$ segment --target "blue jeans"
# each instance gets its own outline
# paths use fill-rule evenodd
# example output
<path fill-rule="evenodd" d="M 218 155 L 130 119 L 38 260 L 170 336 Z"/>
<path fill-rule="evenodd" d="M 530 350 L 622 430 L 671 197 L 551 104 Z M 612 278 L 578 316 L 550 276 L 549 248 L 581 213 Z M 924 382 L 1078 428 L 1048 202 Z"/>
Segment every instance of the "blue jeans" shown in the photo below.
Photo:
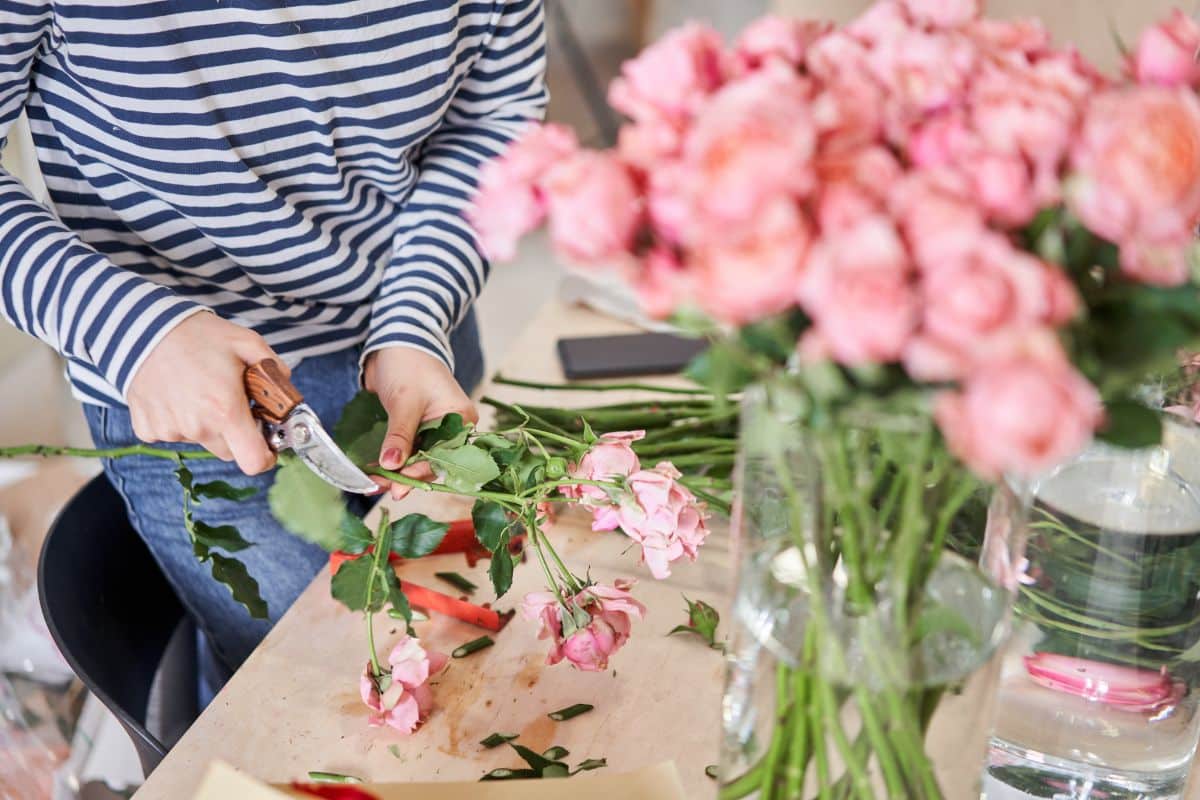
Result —
<path fill-rule="evenodd" d="M 237 553 L 257 582 L 270 611 L 268 620 L 253 619 L 210 574 L 208 565 L 197 562 L 182 525 L 182 492 L 174 476 L 175 465 L 169 460 L 139 456 L 104 461 L 105 472 L 126 503 L 130 519 L 195 621 L 207 647 L 200 664 L 203 683 L 214 692 L 229 678 L 302 592 L 329 558 L 325 551 L 288 533 L 271 515 L 266 494 L 273 481 L 273 472 L 247 478 L 233 464 L 215 460 L 188 462 L 197 482 L 225 480 L 236 486 L 253 486 L 260 491 L 250 499 L 239 503 L 211 499 L 197 508 L 196 517 L 212 525 L 233 524 L 254 546 Z M 331 430 L 345 405 L 358 391 L 359 347 L 305 359 L 293 371 L 292 380 L 327 428 Z M 119 447 L 137 443 L 127 408 L 85 405 L 84 410 L 97 448 Z M 468 393 L 480 382 L 483 366 L 476 320 L 472 312 L 451 336 L 456 363 L 455 377 Z M 358 503 L 358 510 L 365 513 L 371 503 Z M 178 450 L 197 449 L 186 445 L 169 445 Z"/>

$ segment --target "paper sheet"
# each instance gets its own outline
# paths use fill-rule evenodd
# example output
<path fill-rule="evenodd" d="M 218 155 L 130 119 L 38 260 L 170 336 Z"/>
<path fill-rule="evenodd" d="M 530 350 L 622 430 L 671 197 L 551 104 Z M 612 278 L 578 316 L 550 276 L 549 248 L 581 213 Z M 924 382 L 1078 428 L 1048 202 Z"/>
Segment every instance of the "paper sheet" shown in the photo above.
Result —
<path fill-rule="evenodd" d="M 682 785 L 674 762 L 665 762 L 623 774 L 583 776 L 564 779 L 517 780 L 492 782 L 446 783 L 363 784 L 355 786 L 378 800 L 561 800 L 568 785 L 570 800 L 685 800 Z M 193 800 L 288 800 L 313 797 L 287 788 L 264 784 L 222 762 L 213 762 Z"/>

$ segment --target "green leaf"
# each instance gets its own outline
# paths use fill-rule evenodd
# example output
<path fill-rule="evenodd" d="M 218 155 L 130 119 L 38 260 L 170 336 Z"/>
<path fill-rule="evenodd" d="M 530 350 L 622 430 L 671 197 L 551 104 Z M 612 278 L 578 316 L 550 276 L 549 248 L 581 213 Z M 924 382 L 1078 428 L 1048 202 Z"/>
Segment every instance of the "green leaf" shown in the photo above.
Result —
<path fill-rule="evenodd" d="M 495 552 L 500 545 L 501 539 L 507 535 L 515 523 L 501 505 L 495 502 L 479 499 L 472 506 L 471 516 L 473 523 L 476 537 L 482 546 L 491 552 Z"/>
<path fill-rule="evenodd" d="M 274 483 L 268 493 L 268 502 L 273 515 L 287 530 L 327 550 L 336 550 L 341 542 L 341 526 L 345 511 L 344 502 L 340 491 L 313 473 L 297 458 L 289 458 L 277 470 Z"/>
<path fill-rule="evenodd" d="M 436 420 L 430 420 L 423 423 L 418 430 L 416 450 L 429 451 L 436 447 L 440 446 L 446 449 L 454 449 L 465 445 L 472 427 L 465 423 L 461 415 L 453 413 Z"/>
<path fill-rule="evenodd" d="M 553 761 L 560 761 L 569 755 L 569 751 L 565 748 L 557 745 L 553 745 L 542 753 L 544 757 Z"/>
<path fill-rule="evenodd" d="M 508 551 L 508 543 L 509 537 L 506 533 L 502 538 L 500 547 L 492 553 L 489 569 L 489 576 L 497 599 L 503 596 L 511 587 L 514 568 L 513 557 Z"/>
<path fill-rule="evenodd" d="M 1161 442 L 1162 430 L 1162 421 L 1160 413 L 1138 402 L 1126 400 L 1117 400 L 1106 403 L 1106 424 L 1098 433 L 1098 438 L 1112 445 L 1128 448 L 1141 448 L 1155 446 Z"/>
<path fill-rule="evenodd" d="M 716 641 L 716 631 L 720 621 L 719 614 L 713 607 L 702 601 L 692 601 L 684 597 L 687 606 L 689 621 L 688 625 L 679 625 L 672 629 L 667 635 L 673 635 L 679 633 L 685 633 L 697 635 L 711 647 L 723 651 L 724 647 Z"/>
<path fill-rule="evenodd" d="M 539 778 L 540 776 L 537 771 L 530 769 L 519 769 L 497 768 L 484 775 L 479 781 L 489 781 L 519 779 L 524 779 Z"/>
<path fill-rule="evenodd" d="M 494 433 L 487 433 L 476 436 L 472 443 L 476 445 L 492 451 L 505 451 L 512 450 L 517 448 L 517 443 L 500 434 Z"/>
<path fill-rule="evenodd" d="M 403 592 L 400 581 L 394 570 L 389 567 L 385 568 L 385 580 L 387 585 L 388 599 L 391 606 L 391 615 L 394 619 L 398 615 L 405 623 L 407 632 L 411 637 L 416 635 L 412 627 L 413 617 L 413 612 L 407 597 Z"/>
<path fill-rule="evenodd" d="M 607 763 L 606 758 L 589 758 L 578 765 L 575 770 L 576 773 L 584 771 L 594 770 L 600 768 L 606 767 Z"/>
<path fill-rule="evenodd" d="M 241 502 L 257 494 L 257 487 L 235 487 L 223 480 L 216 480 L 192 485 L 191 490 L 194 498 L 204 498 L 221 499 L 236 502 Z"/>
<path fill-rule="evenodd" d="M 235 601 L 245 607 L 253 618 L 268 619 L 268 608 L 266 602 L 262 599 L 257 581 L 250 576 L 244 564 L 239 560 L 216 553 L 210 555 L 212 577 L 229 588 Z"/>
<path fill-rule="evenodd" d="M 240 551 L 252 546 L 250 542 L 244 539 L 236 527 L 229 525 L 212 526 L 200 520 L 196 520 L 192 522 L 193 542 L 207 548 L 215 548 L 224 550 L 230 553 Z"/>
<path fill-rule="evenodd" d="M 347 455 L 356 465 L 361 467 L 378 462 L 384 439 L 387 433 L 387 421 L 377 423 L 350 443 L 344 449 Z"/>
<path fill-rule="evenodd" d="M 492 749 L 513 740 L 518 738 L 520 734 L 514 734 L 494 732 L 478 743 L 486 749 Z"/>
<path fill-rule="evenodd" d="M 571 774 L 569 768 L 566 764 L 560 764 L 556 763 L 548 766 L 541 771 L 540 778 L 563 778 L 567 777 Z"/>
<path fill-rule="evenodd" d="M 358 516 L 345 509 L 338 529 L 339 537 L 336 549 L 345 552 L 355 554 L 364 552 L 373 543 L 374 538 L 371 532 Z"/>
<path fill-rule="evenodd" d="M 352 611 L 377 611 L 381 609 L 385 598 L 394 600 L 384 570 L 375 568 L 373 556 L 366 555 L 343 562 L 331 581 L 331 595 Z"/>
<path fill-rule="evenodd" d="M 192 500 L 191 496 L 193 492 L 193 473 L 185 466 L 181 464 L 175 469 L 175 474 L 178 481 L 185 493 L 189 495 L 189 500 Z"/>
<path fill-rule="evenodd" d="M 509 746 L 513 748 L 521 758 L 527 762 L 531 768 L 543 775 L 547 768 L 556 766 L 565 767 L 566 765 L 561 762 L 547 758 L 525 746 L 512 742 L 508 742 Z"/>
<path fill-rule="evenodd" d="M 743 390 L 755 377 L 754 371 L 746 365 L 746 359 L 740 348 L 735 345 L 723 341 L 714 343 L 710 348 L 694 358 L 684 371 L 684 376 L 707 388 L 715 395 L 721 397 Z"/>
<path fill-rule="evenodd" d="M 427 452 L 428 459 L 435 472 L 443 479 L 446 486 L 456 492 L 469 493 L 477 490 L 500 475 L 500 470 L 488 453 L 482 449 L 473 445 L 464 445 L 455 449 L 444 449 L 439 447 Z"/>
<path fill-rule="evenodd" d="M 371 392 L 362 390 L 345 406 L 340 417 L 333 430 L 334 441 L 345 450 L 356 440 L 369 431 L 378 423 L 387 421 L 387 414 L 377 396 Z"/>
<path fill-rule="evenodd" d="M 448 530 L 448 523 L 437 522 L 422 514 L 414 512 L 391 524 L 392 542 L 392 551 L 403 558 L 419 558 L 430 554 L 440 545 Z"/>

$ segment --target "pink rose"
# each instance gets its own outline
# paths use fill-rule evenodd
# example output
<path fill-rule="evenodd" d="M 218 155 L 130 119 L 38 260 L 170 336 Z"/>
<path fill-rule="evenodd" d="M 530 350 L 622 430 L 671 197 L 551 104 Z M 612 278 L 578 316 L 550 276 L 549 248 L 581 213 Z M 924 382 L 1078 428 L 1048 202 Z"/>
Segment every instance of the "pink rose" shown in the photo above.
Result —
<path fill-rule="evenodd" d="M 903 139 L 899 127 L 930 112 L 957 105 L 964 99 L 970 78 L 976 69 L 976 49 L 967 38 L 950 32 L 921 30 L 913 28 L 902 28 L 893 36 L 877 41 L 868 54 L 868 64 L 876 80 L 888 89 L 888 102 L 891 107 L 892 126 L 889 132 L 893 139 Z"/>
<path fill-rule="evenodd" d="M 881 363 L 897 360 L 916 326 L 917 300 L 912 284 L 912 263 L 891 221 L 878 214 L 859 221 L 856 225 L 823 237 L 814 247 L 797 293 L 802 306 L 815 322 L 814 334 L 833 358 L 845 364 Z"/>
<path fill-rule="evenodd" d="M 553 639 L 553 645 L 546 663 L 553 665 L 565 659 L 581 671 L 601 671 L 607 669 L 609 657 L 624 645 L 630 635 L 633 619 L 642 619 L 646 608 L 627 591 L 634 583 L 618 579 L 613 586 L 594 584 L 587 586 L 573 597 L 562 600 L 553 592 L 539 592 L 526 595 L 521 606 L 525 618 L 541 622 L 539 637 Z"/>
<path fill-rule="evenodd" d="M 430 677 L 443 669 L 448 661 L 445 654 L 424 649 L 416 639 L 405 635 L 400 639 L 387 658 L 390 670 L 377 678 L 372 675 L 373 667 L 369 661 L 360 680 L 360 694 L 363 701 L 372 711 L 368 722 L 373 726 L 387 725 L 407 734 L 412 732 L 427 718 L 433 707 L 432 691 L 427 684 Z"/>
<path fill-rule="evenodd" d="M 1138 40 L 1137 45 L 1128 62 L 1127 69 L 1139 83 L 1166 86 L 1193 86 L 1200 82 L 1200 66 L 1197 62 L 1197 53 L 1200 48 L 1200 23 L 1176 7 L 1167 19 L 1144 30 Z"/>
<path fill-rule="evenodd" d="M 1053 334 L 1042 330 L 1018 340 L 1008 353 L 998 353 L 967 379 L 961 391 L 944 392 L 935 401 L 935 418 L 952 451 L 982 477 L 995 478 L 1006 473 L 1032 475 L 1053 467 L 1079 452 L 1088 442 L 1103 417 L 1098 391 L 1071 366 Z"/>
<path fill-rule="evenodd" d="M 594 151 L 581 151 L 562 161 L 548 171 L 543 181 L 550 221 L 550 234 L 555 247 L 569 259 L 582 263 L 610 261 L 629 251 L 641 218 L 641 210 L 637 189 L 626 167 L 610 155 Z"/>
<path fill-rule="evenodd" d="M 705 25 L 690 23 L 668 33 L 637 56 L 622 65 L 620 76 L 611 83 L 608 98 L 613 107 L 638 123 L 650 120 L 664 120 L 674 125 L 682 125 L 724 81 L 729 69 L 729 56 L 718 33 Z"/>
<path fill-rule="evenodd" d="M 877 145 L 842 149 L 840 140 L 837 147 L 826 146 L 815 164 L 821 187 L 817 205 L 817 213 L 820 229 L 826 232 L 848 228 L 863 218 L 884 209 L 884 204 L 893 187 L 903 174 L 902 168 L 890 151 Z"/>
<path fill-rule="evenodd" d="M 1072 153 L 1076 174 L 1068 191 L 1071 208 L 1091 231 L 1120 245 L 1122 268 L 1135 279 L 1161 285 L 1174 285 L 1186 280 L 1186 269 L 1179 252 L 1191 241 L 1193 226 L 1200 215 L 1200 100 L 1188 89 L 1141 87 L 1104 92 L 1089 105 L 1082 133 Z"/>
<path fill-rule="evenodd" d="M 647 177 L 646 202 L 649 219 L 657 237 L 666 243 L 681 244 L 689 234 L 695 212 L 691 198 L 686 188 L 687 169 L 678 161 L 665 161 L 650 170 Z"/>
<path fill-rule="evenodd" d="M 640 469 L 640 462 L 632 447 L 632 443 L 645 437 L 645 431 L 637 431 L 604 433 L 583 456 L 578 464 L 571 467 L 570 476 L 578 479 L 602 482 L 608 482 L 626 477 Z M 560 492 L 565 496 L 582 500 L 586 503 L 609 504 L 609 495 L 603 488 L 587 484 L 560 486 Z"/>
<path fill-rule="evenodd" d="M 746 223 L 780 196 L 801 196 L 813 187 L 812 163 L 816 142 L 816 132 L 809 111 L 809 84 L 797 74 L 777 64 L 772 64 L 720 90 L 699 114 L 684 144 L 685 179 L 698 215 L 693 224 L 701 230 Z"/>
<path fill-rule="evenodd" d="M 681 474 L 668 462 L 662 462 L 654 468 L 641 470 L 628 477 L 629 495 L 620 501 L 616 511 L 620 529 L 642 546 L 642 558 L 655 578 L 662 579 L 670 575 L 669 563 L 684 557 L 694 561 L 708 532 L 704 509 L 691 492 L 677 481 Z"/>
<path fill-rule="evenodd" d="M 984 17 L 970 23 L 967 29 L 970 35 L 982 45 L 999 53 L 1017 53 L 1029 56 L 1039 55 L 1051 47 L 1051 37 L 1049 32 L 1037 17 L 1011 20 L 1006 20 Z"/>
<path fill-rule="evenodd" d="M 683 130 L 672 124 L 658 119 L 651 119 L 636 123 L 629 123 L 622 126 L 618 133 L 617 152 L 621 159 L 632 166 L 645 170 L 652 170 L 664 160 L 678 155 L 682 142 Z"/>
<path fill-rule="evenodd" d="M 914 171 L 899 181 L 889 199 L 890 210 L 897 221 L 921 270 L 934 270 L 944 263 L 965 259 L 986 230 L 983 215 L 971 196 L 969 185 L 964 176 L 952 169 Z"/>
<path fill-rule="evenodd" d="M 538 183 L 548 169 L 577 150 L 578 145 L 573 131 L 563 126 L 550 124 L 532 127 L 521 137 L 513 142 L 501 156 L 488 162 L 481 170 L 478 190 L 468 214 L 483 251 L 491 259 L 505 261 L 513 258 L 519 238 L 540 224 L 546 213 L 545 198 Z"/>
<path fill-rule="evenodd" d="M 833 28 L 830 23 L 813 20 L 803 20 L 799 18 L 769 15 L 758 19 L 745 28 L 737 40 L 735 56 L 743 69 L 754 70 L 771 61 L 779 61 L 791 67 L 800 66 L 810 45 Z"/>
<path fill-rule="evenodd" d="M 979 17 L 982 11 L 981 0 L 901 0 L 902 4 L 913 19 L 919 23 L 940 28 L 949 28 L 961 26 Z"/>
<path fill-rule="evenodd" d="M 663 247 L 656 247 L 644 256 L 633 280 L 641 308 L 650 318 L 665 319 L 675 312 L 684 302 L 691 293 L 690 273 L 686 270 L 672 251 Z"/>
<path fill-rule="evenodd" d="M 794 298 L 789 290 L 796 285 L 803 271 L 811 239 L 809 227 L 797 205 L 789 199 L 780 198 L 765 208 L 743 231 L 743 238 L 731 241 L 720 238 L 721 230 L 712 232 L 718 237 L 713 242 L 700 244 L 692 254 L 691 278 L 697 303 L 716 319 L 736 324 L 755 321 L 787 309 L 794 304 Z"/>
<path fill-rule="evenodd" d="M 1023 659 L 1027 673 L 1034 682 L 1049 689 L 1070 694 L 1120 710 L 1135 713 L 1161 713 L 1179 702 L 1188 691 L 1184 681 L 1174 680 L 1166 670 L 1149 670 L 1046 652 L 1037 652 Z"/>

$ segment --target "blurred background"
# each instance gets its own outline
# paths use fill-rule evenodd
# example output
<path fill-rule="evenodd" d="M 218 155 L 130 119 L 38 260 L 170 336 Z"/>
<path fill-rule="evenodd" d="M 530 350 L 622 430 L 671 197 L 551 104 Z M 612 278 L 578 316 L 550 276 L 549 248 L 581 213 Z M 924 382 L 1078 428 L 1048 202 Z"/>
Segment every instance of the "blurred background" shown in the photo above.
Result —
<path fill-rule="evenodd" d="M 126 736 L 102 707 L 86 698 L 45 635 L 34 589 L 36 558 L 42 538 L 60 507 L 99 467 L 93 462 L 16 463 L 0 461 L 0 800 L 127 797 L 142 779 L 137 760 Z M 688 19 L 704 19 L 730 39 L 750 20 L 770 10 L 844 22 L 870 4 L 867 0 L 546 0 L 551 101 L 549 119 L 575 127 L 584 143 L 597 146 L 611 142 L 617 122 L 604 100 L 607 86 L 623 62 L 665 31 Z M 30 442 L 90 446 L 80 408 L 67 389 L 58 357 L 44 346 L 0 322 L 0 446 Z M 1000 17 L 1040 16 L 1060 41 L 1074 41 L 1086 55 L 1107 70 L 1118 67 L 1117 38 L 1128 37 L 1175 6 L 1195 14 L 1200 0 L 989 0 L 989 13 Z M 485 354 L 491 364 L 497 363 L 536 309 L 560 289 L 561 274 L 543 237 L 530 237 L 516 262 L 497 268 L 479 302 Z M 45 195 L 23 117 L 10 133 L 2 162 L 41 198 Z"/>

